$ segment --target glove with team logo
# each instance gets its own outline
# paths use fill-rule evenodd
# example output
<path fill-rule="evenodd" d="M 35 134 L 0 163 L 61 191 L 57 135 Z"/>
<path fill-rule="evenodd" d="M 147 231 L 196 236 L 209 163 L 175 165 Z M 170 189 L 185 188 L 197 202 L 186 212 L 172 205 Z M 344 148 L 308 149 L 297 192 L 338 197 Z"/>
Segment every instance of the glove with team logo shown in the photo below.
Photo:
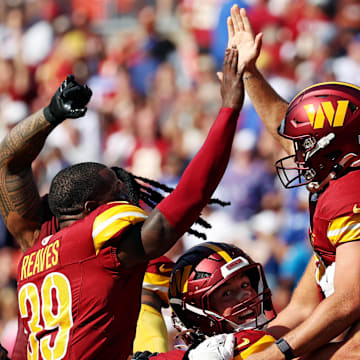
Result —
<path fill-rule="evenodd" d="M 189 360 L 204 360 L 202 359 L 211 360 L 229 360 L 233 359 L 233 356 L 235 340 L 234 334 L 230 333 L 231 334 L 220 334 L 209 338 L 204 341 L 194 349 L 189 352 L 188 356 Z"/>
<path fill-rule="evenodd" d="M 87 110 L 86 106 L 92 95 L 91 89 L 86 85 L 79 84 L 75 79 L 73 75 L 68 75 L 66 79 L 62 83 L 52 98 L 50 104 L 44 108 L 44 114 L 47 121 L 52 124 L 56 125 L 68 118 L 78 118 L 84 116 Z"/>

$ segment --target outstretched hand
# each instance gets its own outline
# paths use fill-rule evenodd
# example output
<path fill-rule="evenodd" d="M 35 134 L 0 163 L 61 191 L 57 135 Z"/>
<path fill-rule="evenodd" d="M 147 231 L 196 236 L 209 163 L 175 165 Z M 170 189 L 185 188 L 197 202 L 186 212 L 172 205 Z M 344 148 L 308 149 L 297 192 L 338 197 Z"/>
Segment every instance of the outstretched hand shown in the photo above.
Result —
<path fill-rule="evenodd" d="M 86 106 L 92 95 L 91 89 L 86 85 L 79 84 L 75 79 L 73 75 L 68 75 L 66 79 L 62 83 L 52 98 L 50 103 L 44 110 L 45 118 L 52 124 L 58 124 L 68 118 L 78 118 L 84 116 L 87 110 Z"/>
<path fill-rule="evenodd" d="M 246 70 L 254 66 L 258 57 L 259 56 L 262 42 L 262 33 L 255 35 L 245 9 L 243 8 L 240 9 L 238 5 L 233 5 L 231 9 L 231 17 L 228 17 L 227 21 L 228 33 L 228 48 L 236 47 L 238 51 L 238 64 L 239 68 L 245 66 Z"/>
<path fill-rule="evenodd" d="M 224 107 L 230 107 L 234 109 L 240 110 L 242 107 L 244 99 L 244 87 L 242 77 L 244 69 L 244 66 L 238 68 L 238 52 L 235 48 L 231 48 L 226 50 L 225 56 L 223 64 L 223 72 L 221 78 L 221 94 L 223 102 L 222 105 Z"/>

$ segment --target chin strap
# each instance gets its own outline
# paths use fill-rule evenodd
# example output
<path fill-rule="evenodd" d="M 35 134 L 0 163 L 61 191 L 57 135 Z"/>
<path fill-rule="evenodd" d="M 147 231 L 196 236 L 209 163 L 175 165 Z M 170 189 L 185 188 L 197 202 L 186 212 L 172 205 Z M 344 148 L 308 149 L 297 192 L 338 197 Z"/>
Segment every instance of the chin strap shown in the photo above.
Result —
<path fill-rule="evenodd" d="M 360 158 L 357 154 L 353 153 L 348 153 L 341 159 L 339 163 L 338 163 L 333 166 L 331 171 L 327 176 L 321 183 L 315 182 L 311 182 L 307 185 L 307 189 L 312 193 L 314 193 L 318 192 L 324 188 L 330 181 L 338 177 L 342 174 L 344 173 L 344 171 L 351 167 L 356 167 L 360 165 Z"/>

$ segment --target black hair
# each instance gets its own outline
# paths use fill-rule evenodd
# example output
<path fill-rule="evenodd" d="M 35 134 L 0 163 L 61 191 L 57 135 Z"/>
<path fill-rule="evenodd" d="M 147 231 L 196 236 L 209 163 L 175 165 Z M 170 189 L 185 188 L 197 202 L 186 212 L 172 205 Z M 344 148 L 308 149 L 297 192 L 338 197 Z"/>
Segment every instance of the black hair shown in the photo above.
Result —
<path fill-rule="evenodd" d="M 97 200 L 104 190 L 108 185 L 104 178 L 100 175 L 100 171 L 107 168 L 105 165 L 93 162 L 84 162 L 66 168 L 60 171 L 53 179 L 50 188 L 48 199 L 49 207 L 53 215 L 57 218 L 66 215 L 79 214 L 83 209 L 85 202 L 91 200 Z M 122 168 L 118 167 L 111 167 L 117 177 L 124 183 L 126 190 L 125 198 L 135 205 L 140 206 L 140 200 L 153 209 L 164 197 L 159 190 L 169 194 L 174 189 L 154 180 L 136 176 Z M 206 240 L 206 234 L 193 229 L 189 229 L 188 233 Z M 196 221 L 199 225 L 205 228 L 211 228 L 211 225 L 200 216 Z M 211 199 L 209 204 L 217 204 L 224 206 L 231 204 L 217 199 Z"/>
<path fill-rule="evenodd" d="M 62 169 L 54 178 L 51 184 L 48 199 L 50 209 L 54 216 L 58 218 L 63 215 L 77 214 L 81 212 L 86 201 L 91 200 L 96 200 L 108 185 L 100 174 L 100 171 L 107 168 L 105 165 L 93 162 L 84 162 Z"/>
<path fill-rule="evenodd" d="M 175 189 L 154 180 L 134 175 L 122 168 L 118 167 L 112 167 L 119 179 L 123 181 L 127 189 L 127 194 L 131 202 L 140 207 L 140 199 L 151 208 L 153 208 L 164 199 L 165 196 L 161 194 L 158 190 L 161 190 L 166 193 L 170 193 Z M 200 238 L 206 240 L 206 234 L 190 228 L 187 232 Z M 208 204 L 217 204 L 221 206 L 225 206 L 230 205 L 230 202 L 225 202 L 215 198 L 211 198 Z M 211 225 L 200 216 L 196 221 L 196 223 L 205 228 L 211 228 Z"/>

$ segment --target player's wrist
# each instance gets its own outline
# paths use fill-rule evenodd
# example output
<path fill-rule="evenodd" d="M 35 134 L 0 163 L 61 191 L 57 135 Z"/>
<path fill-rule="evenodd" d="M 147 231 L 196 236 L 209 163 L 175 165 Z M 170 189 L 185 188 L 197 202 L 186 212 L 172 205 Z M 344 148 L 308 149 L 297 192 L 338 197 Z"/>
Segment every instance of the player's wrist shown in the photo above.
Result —
<path fill-rule="evenodd" d="M 280 338 L 274 342 L 280 352 L 283 354 L 285 360 L 291 360 L 295 358 L 294 352 L 293 350 L 287 341 L 283 338 Z"/>
<path fill-rule="evenodd" d="M 249 64 L 245 67 L 243 75 L 243 80 L 246 81 L 256 77 L 256 75 L 258 72 L 258 71 L 255 64 Z"/>
<path fill-rule="evenodd" d="M 65 117 L 60 116 L 60 117 L 55 115 L 51 110 L 50 105 L 43 109 L 44 116 L 47 121 L 52 125 L 57 125 L 66 119 L 65 118 Z"/>
<path fill-rule="evenodd" d="M 242 106 L 242 102 L 236 101 L 235 101 L 232 99 L 224 99 L 222 103 L 222 105 L 221 110 L 226 109 L 226 108 L 230 110 L 230 111 L 234 111 L 238 112 L 240 111 Z"/>

